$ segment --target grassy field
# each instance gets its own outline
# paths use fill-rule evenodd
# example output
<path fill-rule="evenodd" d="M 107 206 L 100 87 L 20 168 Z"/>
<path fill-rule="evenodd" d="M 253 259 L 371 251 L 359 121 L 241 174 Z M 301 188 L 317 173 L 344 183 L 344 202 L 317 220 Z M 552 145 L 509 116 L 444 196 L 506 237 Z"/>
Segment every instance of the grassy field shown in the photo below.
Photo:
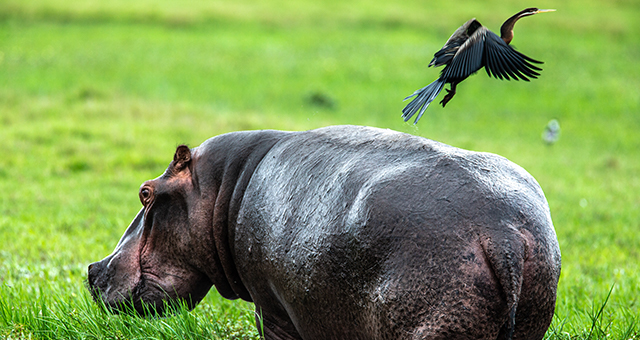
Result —
<path fill-rule="evenodd" d="M 547 196 L 564 258 L 555 316 L 548 339 L 640 339 L 640 87 L 640 2 L 632 0 L 603 1 L 591 0 L 535 3 L 490 1 L 432 2 L 412 0 L 372 3 L 364 1 L 184 1 L 162 0 L 118 1 L 6 0 L 0 2 L 0 279 L 0 338 L 161 339 L 204 338 L 257 338 L 251 303 L 224 300 L 214 291 L 191 313 L 181 310 L 175 318 L 149 320 L 104 314 L 83 288 L 87 265 L 108 255 L 139 208 L 137 189 L 141 183 L 162 173 L 179 143 L 195 146 L 214 135 L 244 129 L 304 130 L 335 124 L 370 125 L 412 133 L 463 148 L 501 154 L 528 170 L 539 182 Z M 461 84 L 446 110 L 433 104 L 417 126 L 401 121 L 402 98 L 435 79 L 439 71 L 425 66 L 457 26 L 473 17 L 495 31 L 506 17 L 528 6 L 559 9 L 554 13 L 525 18 L 516 25 L 514 45 L 528 56 L 545 61 L 541 78 L 530 83 L 489 79 L 483 71 Z M 563 128 L 559 142 L 546 146 L 540 137 L 545 124 L 555 117 Z"/>

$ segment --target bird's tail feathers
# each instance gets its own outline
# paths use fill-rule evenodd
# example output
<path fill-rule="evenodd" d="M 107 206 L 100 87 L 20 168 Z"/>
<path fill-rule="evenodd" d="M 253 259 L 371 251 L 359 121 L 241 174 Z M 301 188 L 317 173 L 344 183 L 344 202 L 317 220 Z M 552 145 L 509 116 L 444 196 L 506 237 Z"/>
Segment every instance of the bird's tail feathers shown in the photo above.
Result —
<path fill-rule="evenodd" d="M 432 101 L 436 98 L 443 88 L 445 84 L 444 80 L 440 78 L 422 88 L 417 90 L 411 95 L 405 98 L 404 101 L 415 96 L 416 97 L 402 110 L 403 114 L 402 117 L 406 123 L 414 115 L 419 111 L 418 115 L 414 122 L 414 126 L 418 122 Z"/>

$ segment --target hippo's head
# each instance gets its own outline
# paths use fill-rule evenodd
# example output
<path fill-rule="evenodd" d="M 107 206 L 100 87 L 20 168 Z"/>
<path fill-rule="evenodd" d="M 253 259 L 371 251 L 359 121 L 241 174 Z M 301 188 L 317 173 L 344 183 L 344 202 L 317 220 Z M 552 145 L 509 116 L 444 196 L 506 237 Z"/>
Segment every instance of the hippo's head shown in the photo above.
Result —
<path fill-rule="evenodd" d="M 214 253 L 211 226 L 213 207 L 206 206 L 208 201 L 212 206 L 211 200 L 203 200 L 194 174 L 194 163 L 190 149 L 185 146 L 178 146 L 173 161 L 162 176 L 141 184 L 139 195 L 143 207 L 129 226 L 111 255 L 100 261 L 89 265 L 88 274 L 89 289 L 97 302 L 100 298 L 111 311 L 117 313 L 126 308 L 134 308 L 139 314 L 146 314 L 145 310 L 162 315 L 165 311 L 165 301 L 184 300 L 191 309 L 204 297 L 212 285 L 211 273 Z"/>

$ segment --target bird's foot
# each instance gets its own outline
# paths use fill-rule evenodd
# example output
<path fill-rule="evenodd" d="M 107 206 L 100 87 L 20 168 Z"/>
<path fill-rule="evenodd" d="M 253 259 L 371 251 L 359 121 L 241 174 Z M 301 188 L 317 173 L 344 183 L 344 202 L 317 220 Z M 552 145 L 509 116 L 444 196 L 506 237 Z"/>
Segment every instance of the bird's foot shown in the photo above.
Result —
<path fill-rule="evenodd" d="M 447 92 L 447 96 L 446 94 L 442 101 L 440 101 L 440 105 L 441 103 L 444 108 L 448 102 L 453 98 L 456 93 L 454 90 L 445 89 Z"/>
<path fill-rule="evenodd" d="M 456 93 L 456 91 L 455 90 L 445 89 L 447 92 L 447 96 L 446 94 L 442 101 L 440 101 L 440 105 L 441 103 L 443 107 L 444 108 L 449 101 L 453 98 Z"/>

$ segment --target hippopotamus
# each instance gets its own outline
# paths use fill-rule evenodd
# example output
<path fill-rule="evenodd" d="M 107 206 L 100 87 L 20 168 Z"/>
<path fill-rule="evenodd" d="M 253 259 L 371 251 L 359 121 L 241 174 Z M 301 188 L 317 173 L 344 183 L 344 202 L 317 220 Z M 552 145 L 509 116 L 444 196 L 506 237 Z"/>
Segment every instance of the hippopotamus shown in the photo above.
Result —
<path fill-rule="evenodd" d="M 112 312 L 153 310 L 154 315 L 166 315 L 168 302 L 183 301 L 192 309 L 214 285 L 223 298 L 247 300 L 255 304 L 259 332 L 266 339 L 542 339 L 552 320 L 561 265 L 560 251 L 545 195 L 536 181 L 524 169 L 498 155 L 463 150 L 421 137 L 379 128 L 355 126 L 333 126 L 307 131 L 290 132 L 269 130 L 232 132 L 214 137 L 194 148 L 179 145 L 166 171 L 158 178 L 144 182 L 138 191 L 142 207 L 126 230 L 112 254 L 88 267 L 88 287 L 96 301 L 102 301 Z"/>

